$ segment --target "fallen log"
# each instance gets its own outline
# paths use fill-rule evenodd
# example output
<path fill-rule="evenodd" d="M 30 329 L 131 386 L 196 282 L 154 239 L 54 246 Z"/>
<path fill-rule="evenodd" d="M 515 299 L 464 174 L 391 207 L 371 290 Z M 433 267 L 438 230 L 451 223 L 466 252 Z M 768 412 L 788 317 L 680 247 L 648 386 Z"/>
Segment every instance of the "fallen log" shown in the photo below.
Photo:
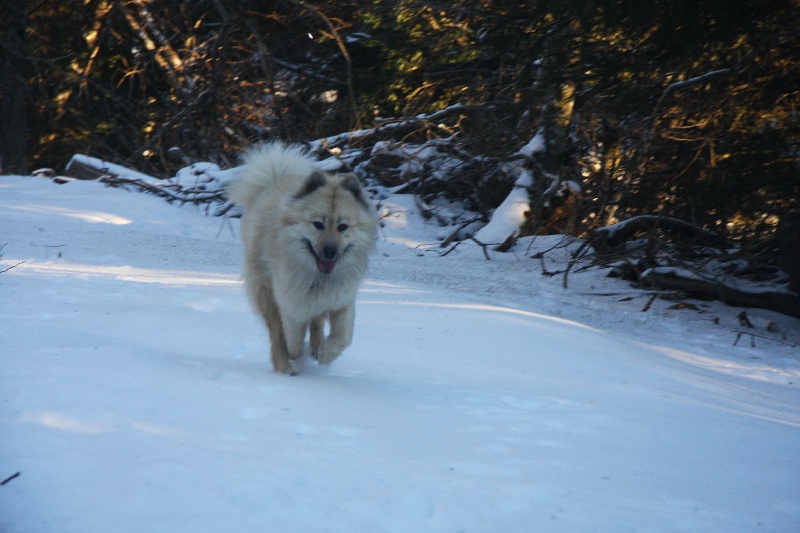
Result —
<path fill-rule="evenodd" d="M 115 175 L 106 168 L 98 168 L 76 158 L 74 158 L 69 163 L 66 168 L 64 173 L 66 176 L 82 180 L 96 180 L 104 176 Z"/>
<path fill-rule="evenodd" d="M 113 187 L 124 187 L 129 186 L 137 188 L 141 191 L 151 193 L 164 198 L 169 202 L 190 203 L 195 205 L 216 203 L 225 203 L 226 199 L 222 188 L 208 190 L 195 188 L 191 189 L 183 188 L 178 185 L 169 183 L 135 171 L 91 157 L 76 154 L 70 161 L 65 170 L 65 176 L 83 180 L 95 180 Z"/>
<path fill-rule="evenodd" d="M 717 281 L 704 279 L 690 272 L 683 272 L 679 269 L 663 267 L 648 270 L 642 273 L 640 280 L 645 286 L 660 290 L 678 290 L 700 299 L 718 299 L 727 304 L 738 307 L 751 307 L 774 310 L 792 316 L 800 318 L 800 296 L 787 291 L 773 291 L 769 290 L 757 291 L 740 289 Z"/>
<path fill-rule="evenodd" d="M 654 215 L 644 215 L 634 217 L 618 223 L 591 231 L 586 243 L 599 252 L 607 251 L 618 247 L 638 234 L 650 235 L 654 232 L 659 230 L 674 237 L 679 237 L 696 245 L 703 246 L 712 246 L 724 249 L 726 245 L 725 237 L 714 232 L 701 228 L 679 219 Z"/>

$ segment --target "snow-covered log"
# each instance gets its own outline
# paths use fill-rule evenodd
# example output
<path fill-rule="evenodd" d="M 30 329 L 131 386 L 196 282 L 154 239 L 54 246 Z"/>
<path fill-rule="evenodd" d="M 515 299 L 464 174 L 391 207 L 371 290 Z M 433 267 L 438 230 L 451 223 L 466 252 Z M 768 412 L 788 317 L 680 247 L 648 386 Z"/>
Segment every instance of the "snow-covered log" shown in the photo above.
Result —
<path fill-rule="evenodd" d="M 753 276 L 754 267 L 721 235 L 678 219 L 653 215 L 635 217 L 591 232 L 574 256 L 576 261 L 585 256 L 590 250 L 594 250 L 593 265 L 615 266 L 610 275 L 634 281 L 640 286 L 662 290 L 677 290 L 699 299 L 718 299 L 729 305 L 769 309 L 800 318 L 800 297 L 788 287 L 789 276 L 782 272 L 763 273 Z"/>
<path fill-rule="evenodd" d="M 73 157 L 66 167 L 65 174 L 70 177 L 85 180 L 94 180 L 112 174 L 105 168 L 98 168 L 94 165 L 88 164 L 79 158 Z"/>
<path fill-rule="evenodd" d="M 664 290 L 678 290 L 683 291 L 694 297 L 705 299 L 717 299 L 729 305 L 741 307 L 753 307 L 774 310 L 792 316 L 800 318 L 800 298 L 795 294 L 789 291 L 748 289 L 735 287 L 728 283 L 705 279 L 692 272 L 679 269 L 661 267 L 649 269 L 642 273 L 640 280 L 646 286 Z"/>
<path fill-rule="evenodd" d="M 68 177 L 90 180 L 97 180 L 114 187 L 131 187 L 163 197 L 169 202 L 189 203 L 197 205 L 204 204 L 225 204 L 214 215 L 224 214 L 230 207 L 223 193 L 224 184 L 236 173 L 237 169 L 223 170 L 213 163 L 195 163 L 178 171 L 174 178 L 161 179 L 103 160 L 80 154 L 75 154 L 66 166 L 65 173 Z"/>
<path fill-rule="evenodd" d="M 498 244 L 503 243 L 519 234 L 520 228 L 525 221 L 525 214 L 529 209 L 530 200 L 528 190 L 532 183 L 532 177 L 529 171 L 523 170 L 517 179 L 512 190 L 503 202 L 493 213 L 489 223 L 477 232 L 475 238 L 481 242 L 489 244 Z"/>
<path fill-rule="evenodd" d="M 672 234 L 676 234 L 701 246 L 708 246 L 725 247 L 725 241 L 724 237 L 716 233 L 701 228 L 679 219 L 654 215 L 642 215 L 625 220 L 609 226 L 593 230 L 587 239 L 587 244 L 599 252 L 615 248 L 639 234 L 651 234 L 658 230 Z"/>

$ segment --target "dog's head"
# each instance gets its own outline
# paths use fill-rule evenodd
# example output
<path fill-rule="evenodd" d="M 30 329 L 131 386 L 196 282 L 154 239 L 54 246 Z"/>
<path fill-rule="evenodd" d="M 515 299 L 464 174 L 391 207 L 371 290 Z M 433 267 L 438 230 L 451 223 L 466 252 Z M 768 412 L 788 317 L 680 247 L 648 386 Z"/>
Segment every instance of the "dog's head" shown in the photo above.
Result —
<path fill-rule="evenodd" d="M 338 263 L 352 256 L 364 257 L 373 247 L 376 224 L 374 209 L 365 194 L 357 177 L 353 174 L 335 174 L 315 171 L 307 178 L 292 199 L 291 209 L 303 240 L 309 254 L 309 259 L 315 261 L 318 272 L 328 275 L 335 271 Z"/>

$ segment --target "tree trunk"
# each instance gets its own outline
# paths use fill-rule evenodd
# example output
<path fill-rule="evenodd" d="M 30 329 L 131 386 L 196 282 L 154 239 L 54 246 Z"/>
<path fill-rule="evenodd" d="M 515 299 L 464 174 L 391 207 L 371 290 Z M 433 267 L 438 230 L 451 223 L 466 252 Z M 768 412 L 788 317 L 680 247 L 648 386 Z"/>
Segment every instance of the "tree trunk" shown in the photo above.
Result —
<path fill-rule="evenodd" d="M 531 193 L 530 232 L 537 233 L 545 207 L 560 188 L 561 176 L 560 168 L 563 157 L 568 148 L 568 135 L 574 107 L 576 83 L 573 77 L 564 73 L 570 70 L 569 66 L 576 60 L 577 51 L 571 44 L 572 27 L 566 22 L 561 22 L 548 31 L 544 54 L 537 80 L 544 90 L 544 104 L 542 108 L 539 129 L 544 137 L 544 149 L 535 155 L 538 164 L 533 173 L 534 177 Z"/>
<path fill-rule="evenodd" d="M 28 159 L 28 127 L 27 116 L 28 96 L 24 73 L 27 55 L 24 40 L 26 21 L 25 0 L 7 0 L 5 27 L 1 43 L 5 58 L 0 79 L 0 172 L 26 174 Z"/>

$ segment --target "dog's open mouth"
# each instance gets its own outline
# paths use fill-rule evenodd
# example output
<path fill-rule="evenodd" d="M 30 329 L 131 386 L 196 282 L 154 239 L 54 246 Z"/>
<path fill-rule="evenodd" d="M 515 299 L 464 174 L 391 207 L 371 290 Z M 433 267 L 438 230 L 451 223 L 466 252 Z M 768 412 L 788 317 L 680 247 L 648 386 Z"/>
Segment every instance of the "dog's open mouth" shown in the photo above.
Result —
<path fill-rule="evenodd" d="M 319 272 L 325 274 L 331 274 L 334 270 L 336 264 L 336 260 L 329 260 L 321 259 L 317 257 L 316 259 Z"/>
<path fill-rule="evenodd" d="M 306 244 L 311 255 L 315 258 L 319 272 L 323 274 L 330 274 L 333 272 L 336 265 L 336 259 L 324 259 L 319 257 L 311 243 L 308 239 L 305 239 Z"/>

